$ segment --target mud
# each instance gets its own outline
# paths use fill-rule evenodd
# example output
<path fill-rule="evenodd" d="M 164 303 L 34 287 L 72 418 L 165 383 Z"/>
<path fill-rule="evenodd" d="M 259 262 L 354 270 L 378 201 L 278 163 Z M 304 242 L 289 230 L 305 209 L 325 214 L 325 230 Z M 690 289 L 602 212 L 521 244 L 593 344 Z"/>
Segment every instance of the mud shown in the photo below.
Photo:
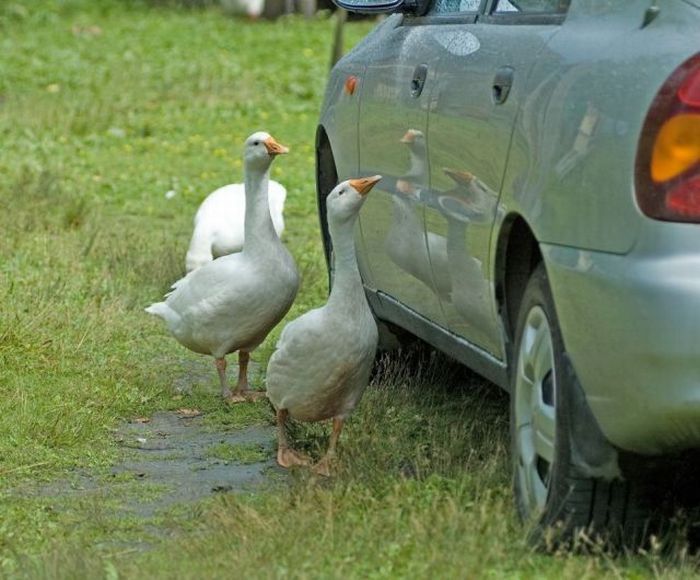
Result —
<path fill-rule="evenodd" d="M 137 420 L 121 425 L 115 433 L 116 440 L 123 450 L 121 457 L 107 472 L 83 470 L 77 471 L 69 478 L 41 485 L 34 489 L 15 490 L 19 495 L 50 498 L 56 509 L 68 508 L 63 500 L 91 499 L 119 500 L 115 515 L 141 518 L 145 520 L 166 513 L 169 508 L 190 504 L 217 493 L 228 492 L 254 492 L 284 483 L 288 474 L 275 463 L 276 433 L 273 425 L 256 425 L 231 431 L 214 431 L 204 424 L 204 416 L 188 417 L 176 412 L 157 412 L 145 422 Z M 254 450 L 251 461 L 225 460 L 212 455 L 212 450 L 244 448 Z"/>
<path fill-rule="evenodd" d="M 274 460 L 275 430 L 272 425 L 254 426 L 234 431 L 214 432 L 204 426 L 202 416 L 187 418 L 172 412 L 163 412 L 153 415 L 148 423 L 129 423 L 122 426 L 117 433 L 117 440 L 129 450 L 124 460 L 112 468 L 112 473 L 115 478 L 123 474 L 130 475 L 141 481 L 164 486 L 168 490 L 155 499 L 135 503 L 129 507 L 140 515 L 147 516 L 175 504 L 196 501 L 216 492 L 247 491 L 259 488 L 267 482 L 278 481 L 283 471 L 277 467 Z M 241 463 L 210 456 L 211 449 L 222 444 L 233 446 L 260 446 L 267 459 L 251 463 Z"/>

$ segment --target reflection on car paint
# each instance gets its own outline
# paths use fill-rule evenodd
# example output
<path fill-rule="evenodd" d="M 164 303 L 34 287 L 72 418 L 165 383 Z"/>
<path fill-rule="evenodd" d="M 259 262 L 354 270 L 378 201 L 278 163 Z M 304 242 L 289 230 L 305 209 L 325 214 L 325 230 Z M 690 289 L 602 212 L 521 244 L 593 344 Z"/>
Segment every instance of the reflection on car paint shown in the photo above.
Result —
<path fill-rule="evenodd" d="M 487 312 L 490 289 L 483 269 L 484 265 L 468 251 L 467 231 L 470 224 L 490 222 L 497 196 L 484 183 L 469 171 L 447 168 L 442 171 L 453 183 L 453 188 L 441 191 L 426 187 L 428 166 L 426 140 L 422 131 L 410 127 L 399 141 L 408 148 L 408 171 L 392 180 L 388 175 L 385 179 L 387 190 L 392 192 L 393 212 L 391 225 L 384 241 L 385 251 L 395 265 L 419 281 L 438 296 L 442 304 L 452 306 L 464 320 L 474 322 L 474 313 Z M 431 231 L 425 232 L 420 210 L 420 204 L 439 210 L 447 223 L 446 236 Z M 478 322 L 486 324 L 486 320 Z"/>
<path fill-rule="evenodd" d="M 600 117 L 600 113 L 594 105 L 589 102 L 585 113 L 579 125 L 578 132 L 568 153 L 563 156 L 554 167 L 559 176 L 565 176 L 578 162 L 578 161 L 588 153 L 591 140 L 593 136 Z"/>
<path fill-rule="evenodd" d="M 433 235 L 427 237 L 427 247 L 424 235 L 424 225 L 418 205 L 424 201 L 426 190 L 423 184 L 427 183 L 427 151 L 425 137 L 422 131 L 409 128 L 399 142 L 407 147 L 409 155 L 409 166 L 407 172 L 396 179 L 393 200 L 394 207 L 392 223 L 384 243 L 386 253 L 397 266 L 421 282 L 432 292 L 442 296 L 448 294 L 450 290 L 449 285 L 434 283 L 433 269 L 447 271 L 446 240 L 441 236 Z"/>

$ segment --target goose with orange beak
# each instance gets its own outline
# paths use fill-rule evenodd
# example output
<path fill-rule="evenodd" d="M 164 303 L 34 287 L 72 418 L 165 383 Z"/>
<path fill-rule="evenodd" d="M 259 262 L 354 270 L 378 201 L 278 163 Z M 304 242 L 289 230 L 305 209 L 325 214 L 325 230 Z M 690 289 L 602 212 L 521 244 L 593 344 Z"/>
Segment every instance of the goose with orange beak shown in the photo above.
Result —
<path fill-rule="evenodd" d="M 303 422 L 312 422 L 333 419 L 333 428 L 327 453 L 313 469 L 321 475 L 330 475 L 337 442 L 346 419 L 358 404 L 367 385 L 377 346 L 378 334 L 376 323 L 367 303 L 357 263 L 354 241 L 354 230 L 359 212 L 369 192 L 380 181 L 381 175 L 345 181 L 336 186 L 326 198 L 327 218 L 333 249 L 334 261 L 332 289 L 327 303 L 322 307 L 308 312 L 288 324 L 284 329 L 269 363 L 267 371 L 267 395 L 277 411 L 278 433 L 278 463 L 284 467 L 310 464 L 310 459 L 290 447 L 286 437 L 285 423 L 289 417 Z"/>
<path fill-rule="evenodd" d="M 287 153 L 288 149 L 265 132 L 257 132 L 246 140 L 244 150 L 245 184 L 245 240 L 242 252 L 221 257 L 193 271 L 174 284 L 165 301 L 153 304 L 145 310 L 164 319 L 171 333 L 184 346 L 195 352 L 214 356 L 223 398 L 233 403 L 249 400 L 264 394 L 249 390 L 247 375 L 249 355 L 285 315 L 291 306 L 298 290 L 299 278 L 294 260 L 277 235 L 270 215 L 268 199 L 269 169 L 276 156 Z M 226 354 L 239 352 L 239 375 L 237 387 L 231 393 L 226 380 Z"/>

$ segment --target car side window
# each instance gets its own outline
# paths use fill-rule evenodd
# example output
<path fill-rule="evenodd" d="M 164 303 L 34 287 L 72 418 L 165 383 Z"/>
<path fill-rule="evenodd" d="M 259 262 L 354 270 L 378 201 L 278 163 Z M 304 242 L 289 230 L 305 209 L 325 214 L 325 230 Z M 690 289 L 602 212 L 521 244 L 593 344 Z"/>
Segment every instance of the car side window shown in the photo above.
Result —
<path fill-rule="evenodd" d="M 491 14 L 504 14 L 523 13 L 546 14 L 565 14 L 569 8 L 570 0 L 499 0 Z"/>
<path fill-rule="evenodd" d="M 460 13 L 469 12 L 474 13 L 478 12 L 481 4 L 481 0 L 435 0 L 431 9 L 431 14 L 437 14 Z"/>

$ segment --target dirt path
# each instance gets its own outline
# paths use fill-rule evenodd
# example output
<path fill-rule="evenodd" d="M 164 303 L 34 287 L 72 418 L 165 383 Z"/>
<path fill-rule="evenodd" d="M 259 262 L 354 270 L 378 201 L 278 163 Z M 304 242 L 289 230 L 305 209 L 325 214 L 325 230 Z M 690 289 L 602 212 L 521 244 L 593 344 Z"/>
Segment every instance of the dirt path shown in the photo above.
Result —
<path fill-rule="evenodd" d="M 263 421 L 246 427 L 225 429 L 208 424 L 206 416 L 193 410 L 182 409 L 178 411 L 160 411 L 148 418 L 135 419 L 119 426 L 114 435 L 122 450 L 117 461 L 109 468 L 79 469 L 62 479 L 14 490 L 14 494 L 38 505 L 54 514 L 59 521 L 72 522 L 74 535 L 88 534 L 101 549 L 135 551 L 149 550 L 162 540 L 183 531 L 199 514 L 196 502 L 222 492 L 246 493 L 259 492 L 285 483 L 287 472 L 278 467 L 274 459 L 276 444 L 275 427 Z"/>
<path fill-rule="evenodd" d="M 215 432 L 203 426 L 203 416 L 189 417 L 173 412 L 160 412 L 153 415 L 148 423 L 132 422 L 120 427 L 117 437 L 124 446 L 131 449 L 123 461 L 113 467 L 113 475 L 130 474 L 141 481 L 165 486 L 170 490 L 153 501 L 142 502 L 136 501 L 129 508 L 146 517 L 173 504 L 196 501 L 212 493 L 249 490 L 259 487 L 270 479 L 270 471 L 281 473 L 274 461 L 274 448 L 275 428 L 269 425 L 255 426 L 233 431 Z"/>

